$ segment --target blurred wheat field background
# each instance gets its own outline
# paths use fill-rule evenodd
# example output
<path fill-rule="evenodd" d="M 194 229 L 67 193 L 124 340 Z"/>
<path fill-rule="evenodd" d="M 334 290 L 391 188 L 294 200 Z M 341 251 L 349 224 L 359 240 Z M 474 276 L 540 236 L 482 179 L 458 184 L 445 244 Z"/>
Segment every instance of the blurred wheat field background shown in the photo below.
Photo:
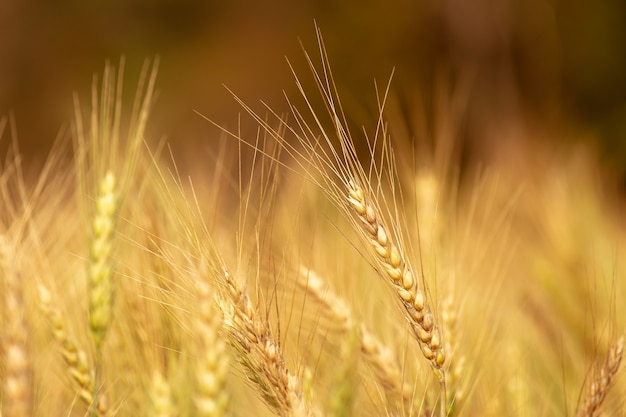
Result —
<path fill-rule="evenodd" d="M 60 134 L 41 171 L 33 175 L 19 154 L 18 126 L 10 115 L 0 120 L 0 138 L 11 146 L 1 165 L 0 254 L 2 306 L 0 368 L 2 415 L 76 415 L 483 416 L 624 415 L 626 390 L 621 365 L 624 328 L 624 202 L 618 179 L 588 142 L 572 147 L 523 137 L 547 134 L 542 129 L 513 132 L 523 140 L 501 143 L 482 160 L 466 150 L 462 141 L 467 100 L 465 83 L 449 89 L 444 80 L 433 93 L 434 111 L 428 112 L 415 103 L 407 119 L 405 103 L 384 80 L 372 88 L 378 106 L 365 121 L 343 111 L 321 38 L 319 45 L 306 46 L 310 73 L 294 71 L 296 89 L 288 97 L 288 115 L 234 97 L 244 111 L 236 128 L 205 126 L 212 134 L 208 154 L 198 154 L 196 164 L 182 166 L 167 143 L 147 135 L 157 82 L 156 65 L 146 64 L 137 82 L 126 69 L 109 65 L 95 79 L 91 96 L 76 95 L 74 122 Z M 135 81 L 137 86 L 135 100 L 122 100 Z"/>

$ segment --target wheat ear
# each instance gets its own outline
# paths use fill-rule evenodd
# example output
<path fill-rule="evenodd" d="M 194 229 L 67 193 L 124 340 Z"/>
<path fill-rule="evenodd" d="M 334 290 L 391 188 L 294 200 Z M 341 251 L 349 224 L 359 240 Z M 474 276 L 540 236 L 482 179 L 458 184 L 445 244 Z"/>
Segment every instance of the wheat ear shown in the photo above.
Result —
<path fill-rule="evenodd" d="M 453 411 L 459 408 L 459 404 L 464 400 L 465 393 L 461 378 L 463 374 L 466 360 L 466 357 L 458 353 L 459 341 L 457 336 L 458 332 L 456 305 L 453 293 L 451 293 L 442 301 L 441 311 L 442 325 L 446 336 L 444 347 L 446 354 L 448 367 L 446 376 L 447 380 L 449 415 L 455 414 Z"/>
<path fill-rule="evenodd" d="M 229 365 L 228 355 L 226 351 L 226 344 L 219 334 L 222 323 L 221 312 L 216 309 L 213 289 L 199 277 L 195 282 L 198 295 L 198 316 L 196 320 L 196 330 L 199 350 L 196 375 L 198 386 L 195 400 L 196 416 L 221 417 L 226 414 L 229 398 L 225 386 L 225 380 Z"/>
<path fill-rule="evenodd" d="M 339 142 L 338 150 L 309 100 L 302 84 L 294 72 L 298 88 L 306 102 L 315 123 L 321 132 L 322 140 L 296 107 L 289 103 L 297 125 L 288 128 L 305 150 L 299 150 L 287 142 L 280 130 L 274 129 L 239 98 L 234 97 L 263 127 L 268 133 L 279 141 L 302 168 L 309 173 L 318 172 L 322 177 L 321 182 L 312 176 L 311 180 L 320 187 L 339 208 L 356 214 L 360 221 L 359 230 L 375 251 L 377 264 L 393 284 L 397 295 L 405 307 L 410 324 L 420 345 L 424 357 L 429 360 L 445 392 L 445 376 L 443 367 L 445 359 L 441 335 L 429 306 L 426 295 L 419 286 L 417 279 L 399 246 L 394 243 L 373 195 L 363 184 L 367 185 L 372 172 L 380 179 L 383 174 L 383 161 L 379 167 L 372 166 L 368 175 L 358 159 L 355 145 L 346 126 L 345 119 L 335 87 L 320 31 L 316 29 L 322 62 L 322 72 L 318 72 L 311 58 L 307 55 L 308 62 L 324 100 Z M 389 164 L 389 174 L 393 181 L 394 163 L 391 148 L 383 150 L 381 158 Z M 388 145 L 384 124 L 380 119 L 377 134 L 382 136 L 383 147 Z M 373 158 L 378 144 L 369 144 L 371 154 Z M 381 119 L 384 103 L 381 103 Z"/>
<path fill-rule="evenodd" d="M 174 407 L 172 403 L 172 397 L 170 385 L 164 376 L 158 371 L 154 371 L 151 381 L 150 393 L 151 411 L 151 416 L 158 417 L 169 417 L 175 415 L 174 411 Z"/>
<path fill-rule="evenodd" d="M 395 353 L 387 346 L 364 324 L 357 324 L 351 310 L 346 304 L 318 274 L 301 265 L 299 274 L 305 280 L 304 284 L 308 294 L 324 306 L 324 310 L 330 313 L 334 323 L 338 324 L 341 332 L 349 337 L 351 332 L 357 329 L 359 349 L 364 360 L 370 367 L 378 384 L 392 401 L 401 401 L 405 407 L 410 407 L 411 398 L 411 392 L 402 385 L 402 372 L 395 359 Z"/>
<path fill-rule="evenodd" d="M 334 143 L 324 124 L 314 110 L 301 82 L 292 68 L 298 88 L 307 105 L 314 122 L 310 124 L 296 107 L 289 103 L 296 122 L 295 126 L 288 128 L 304 149 L 300 150 L 288 143 L 280 131 L 272 127 L 241 101 L 237 99 L 252 116 L 275 138 L 283 145 L 286 150 L 307 173 L 321 173 L 322 180 L 318 180 L 311 176 L 312 181 L 320 187 L 339 208 L 347 212 L 349 217 L 353 212 L 360 221 L 352 221 L 353 225 L 360 231 L 361 237 L 375 250 L 376 264 L 393 285 L 395 292 L 405 308 L 408 321 L 420 346 L 422 354 L 431 364 L 440 386 L 440 417 L 446 417 L 446 382 L 444 368 L 445 358 L 441 334 L 430 307 L 426 294 L 419 286 L 418 280 L 398 243 L 392 241 L 391 229 L 386 226 L 371 188 L 366 189 L 370 178 L 382 179 L 385 162 L 389 169 L 388 176 L 393 183 L 395 171 L 393 154 L 388 144 L 387 130 L 381 118 L 387 92 L 380 105 L 380 114 L 374 143 L 368 143 L 372 164 L 368 174 L 359 161 L 357 150 L 350 134 L 329 65 L 328 58 L 319 29 L 316 29 L 322 64 L 322 71 L 318 71 L 311 58 L 306 54 L 307 59 L 314 76 L 339 141 L 339 147 Z M 380 166 L 375 166 L 374 160 L 378 146 L 382 146 Z M 314 126 L 320 130 L 321 136 L 315 132 Z"/>
<path fill-rule="evenodd" d="M 619 369 L 622 359 L 624 343 L 623 335 L 610 349 L 606 361 L 600 370 L 596 374 L 590 384 L 584 401 L 576 413 L 576 417 L 593 417 L 603 402 L 607 394 L 613 383 L 614 376 Z"/>
<path fill-rule="evenodd" d="M 425 294 L 421 289 L 411 267 L 396 245 L 392 242 L 378 210 L 371 200 L 366 195 L 362 187 L 354 181 L 348 181 L 348 202 L 361 221 L 361 229 L 368 238 L 376 254 L 378 263 L 381 267 L 381 271 L 392 283 L 397 295 L 404 307 L 408 317 L 408 321 L 419 343 L 424 357 L 431 362 L 434 371 L 441 383 L 445 383 L 444 371 L 443 367 L 445 359 L 440 331 L 435 322 L 434 316 L 427 302 Z"/>
<path fill-rule="evenodd" d="M 89 317 L 91 332 L 96 350 L 100 350 L 108 327 L 112 318 L 113 284 L 113 270 L 111 258 L 115 228 L 115 219 L 118 206 L 118 199 L 115 189 L 115 177 L 109 170 L 100 183 L 100 188 L 96 203 L 96 210 L 93 222 L 93 239 L 91 245 L 89 271 Z"/>
<path fill-rule="evenodd" d="M 4 297 L 4 311 L 0 311 L 4 318 L 3 326 L 5 331 L 4 344 L 6 358 L 5 373 L 3 383 L 2 412 L 5 417 L 27 416 L 32 414 L 32 370 L 27 347 L 28 331 L 25 315 L 25 305 L 23 295 L 23 287 L 18 272 L 14 269 L 15 255 L 3 236 L 0 236 L 0 272 L 5 276 Z"/>
<path fill-rule="evenodd" d="M 93 390 L 94 385 L 93 370 L 88 363 L 86 354 L 68 334 L 67 328 L 65 320 L 59 311 L 52 306 L 52 301 L 50 293 L 43 285 L 39 285 L 39 296 L 42 310 L 46 315 L 52 328 L 53 335 L 60 347 L 62 356 L 64 361 L 68 367 L 68 371 L 77 389 L 78 396 L 88 407 L 92 407 L 94 403 Z M 100 416 L 106 416 L 107 412 L 106 399 L 101 393 L 97 405 L 97 411 Z"/>
<path fill-rule="evenodd" d="M 88 278 L 89 282 L 89 318 L 90 328 L 95 350 L 95 357 L 93 393 L 93 398 L 100 398 L 99 392 L 101 383 L 102 363 L 102 345 L 112 318 L 112 310 L 114 286 L 113 281 L 113 267 L 111 257 L 119 199 L 116 192 L 115 177 L 111 171 L 107 171 L 99 185 L 99 194 L 96 200 L 96 208 L 92 226 L 93 234 L 90 250 L 90 258 Z"/>
<path fill-rule="evenodd" d="M 220 278 L 225 285 L 225 293 L 219 303 L 224 315 L 224 325 L 228 330 L 231 343 L 240 354 L 240 361 L 247 370 L 249 379 L 259 388 L 263 398 L 268 405 L 275 409 L 280 416 L 306 417 L 318 415 L 317 411 L 309 407 L 305 403 L 299 378 L 288 371 L 280 345 L 275 341 L 269 324 L 254 306 L 247 295 L 224 267 Z"/>

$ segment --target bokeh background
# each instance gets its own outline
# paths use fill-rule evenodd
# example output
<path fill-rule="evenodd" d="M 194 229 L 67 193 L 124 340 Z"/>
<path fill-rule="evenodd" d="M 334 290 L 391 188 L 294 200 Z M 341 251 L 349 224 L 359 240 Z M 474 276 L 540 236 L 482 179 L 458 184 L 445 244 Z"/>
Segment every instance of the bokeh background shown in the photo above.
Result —
<path fill-rule="evenodd" d="M 449 113 L 471 153 L 486 156 L 511 144 L 556 142 L 562 147 L 580 140 L 597 145 L 603 162 L 623 179 L 626 165 L 626 3 L 620 0 L 605 0 L 601 2 L 544 0 L 340 1 L 317 1 L 101 0 L 1 0 L 0 5 L 0 115 L 14 113 L 22 152 L 32 162 L 43 159 L 60 129 L 72 119 L 72 92 L 88 103 L 93 74 L 101 71 L 107 58 L 115 65 L 123 54 L 126 58 L 126 86 L 130 97 L 145 59 L 159 56 L 158 100 L 153 114 L 150 135 L 166 136 L 176 149 L 196 155 L 199 148 L 208 150 L 218 131 L 195 113 L 194 109 L 222 125 L 234 127 L 241 109 L 226 90 L 224 84 L 257 109 L 261 98 L 280 113 L 288 110 L 282 92 L 295 95 L 295 86 L 285 56 L 306 80 L 309 74 L 300 43 L 311 53 L 316 54 L 315 21 L 321 28 L 339 89 L 351 118 L 357 125 L 375 121 L 376 107 L 375 81 L 384 86 L 395 67 L 392 86 L 393 106 L 405 121 L 409 140 L 429 130 L 413 128 L 417 122 L 427 124 L 434 119 L 445 124 L 447 110 L 438 105 L 440 96 L 458 97 L 462 115 Z M 0 144 L 5 150 L 6 138 Z"/>

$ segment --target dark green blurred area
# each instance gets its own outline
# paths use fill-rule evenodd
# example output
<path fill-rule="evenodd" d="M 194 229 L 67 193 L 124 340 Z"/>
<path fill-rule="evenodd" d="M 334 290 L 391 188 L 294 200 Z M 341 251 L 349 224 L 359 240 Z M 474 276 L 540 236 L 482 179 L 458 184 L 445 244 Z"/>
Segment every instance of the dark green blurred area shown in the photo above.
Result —
<path fill-rule="evenodd" d="M 474 152 L 487 153 L 499 148 L 499 142 L 553 137 L 558 142 L 581 136 L 597 141 L 608 160 L 623 174 L 626 163 L 626 4 L 623 0 L 588 1 L 456 0 L 434 1 L 279 1 L 271 2 L 183 0 L 0 1 L 0 114 L 15 113 L 22 152 L 36 160 L 46 154 L 60 127 L 72 118 L 72 91 L 76 91 L 87 105 L 93 74 L 101 71 L 106 59 L 116 64 L 123 54 L 126 58 L 126 87 L 130 98 L 145 58 L 160 57 L 157 101 L 150 135 L 166 135 L 174 146 L 196 154 L 197 149 L 209 150 L 218 131 L 192 111 L 196 110 L 220 124 L 233 127 L 241 109 L 223 87 L 224 83 L 250 104 L 262 99 L 280 113 L 287 110 L 282 91 L 295 96 L 295 85 L 284 56 L 288 57 L 302 79 L 310 79 L 298 38 L 312 55 L 317 54 L 314 21 L 321 27 L 335 77 L 346 107 L 356 124 L 375 123 L 376 109 L 374 78 L 383 86 L 395 67 L 392 94 L 406 121 L 408 136 L 420 134 L 410 125 L 437 116 L 437 97 L 443 84 L 452 97 L 459 91 L 467 91 L 462 121 L 450 120 L 462 126 L 458 134 L 468 141 Z"/>

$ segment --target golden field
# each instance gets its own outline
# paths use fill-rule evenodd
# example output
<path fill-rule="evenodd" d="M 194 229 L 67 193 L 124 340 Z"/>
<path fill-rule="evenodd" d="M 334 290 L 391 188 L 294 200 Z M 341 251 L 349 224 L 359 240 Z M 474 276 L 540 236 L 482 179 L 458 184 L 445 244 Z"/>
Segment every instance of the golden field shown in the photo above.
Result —
<path fill-rule="evenodd" d="M 589 144 L 563 146 L 524 138 L 548 133 L 519 129 L 516 141 L 493 142 L 488 159 L 469 154 L 462 141 L 463 113 L 467 111 L 463 87 L 435 91 L 433 114 L 416 110 L 407 122 L 402 103 L 385 81 L 374 89 L 378 105 L 373 118 L 357 122 L 344 111 L 330 69 L 332 63 L 319 36 L 319 50 L 305 56 L 312 73 L 293 72 L 300 95 L 288 96 L 289 114 L 276 114 L 271 108 L 240 101 L 244 114 L 235 128 L 218 128 L 207 120 L 207 151 L 186 157 L 182 167 L 167 142 L 147 135 L 157 82 L 156 64 L 145 64 L 133 102 L 121 100 L 130 83 L 122 65 L 109 66 L 95 79 L 91 97 L 76 95 L 74 121 L 61 133 L 43 168 L 35 173 L 21 162 L 16 124 L 10 115 L 0 120 L 0 137 L 11 144 L 0 170 L 0 271 L 1 275 L 0 370 L 2 415 L 307 416 L 585 416 L 625 414 L 626 386 L 621 368 L 626 294 L 624 201 L 617 182 Z"/>

